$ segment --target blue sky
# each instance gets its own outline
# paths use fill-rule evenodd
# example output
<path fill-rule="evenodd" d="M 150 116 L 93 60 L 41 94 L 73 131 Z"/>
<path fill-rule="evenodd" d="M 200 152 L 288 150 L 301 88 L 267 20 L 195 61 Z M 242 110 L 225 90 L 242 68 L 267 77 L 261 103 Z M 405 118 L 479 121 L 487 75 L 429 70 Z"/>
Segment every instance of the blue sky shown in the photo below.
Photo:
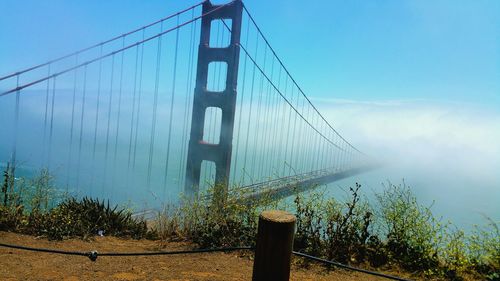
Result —
<path fill-rule="evenodd" d="M 273 45 L 306 92 L 312 97 L 357 100 L 428 100 L 464 103 L 469 106 L 480 106 L 495 110 L 500 104 L 500 1 L 477 0 L 403 1 L 395 0 L 373 1 L 299 1 L 289 0 L 267 1 L 246 1 L 248 7 Z M 197 1 L 133 1 L 129 0 L 89 1 L 73 1 L 3 0 L 0 4 L 3 14 L 0 20 L 0 62 L 0 76 L 106 39 L 147 23 L 195 3 Z"/>

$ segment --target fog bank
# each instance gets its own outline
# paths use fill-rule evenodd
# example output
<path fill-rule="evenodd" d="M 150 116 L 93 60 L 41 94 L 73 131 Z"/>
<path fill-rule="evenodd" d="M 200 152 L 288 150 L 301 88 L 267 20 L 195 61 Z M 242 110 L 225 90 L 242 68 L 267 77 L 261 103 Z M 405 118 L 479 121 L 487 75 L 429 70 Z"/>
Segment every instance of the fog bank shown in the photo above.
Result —
<path fill-rule="evenodd" d="M 500 175 L 498 171 L 500 167 L 500 112 L 476 105 L 427 101 L 423 100 L 366 102 L 343 100 L 314 100 L 326 116 L 341 133 L 367 153 L 385 164 L 383 168 L 376 171 L 334 184 L 345 187 L 359 181 L 364 185 L 366 190 L 380 190 L 383 182 L 402 183 L 403 178 L 421 201 L 430 204 L 434 201 L 433 209 L 438 216 L 452 220 L 455 224 L 466 227 L 483 220 L 483 214 L 500 220 Z"/>

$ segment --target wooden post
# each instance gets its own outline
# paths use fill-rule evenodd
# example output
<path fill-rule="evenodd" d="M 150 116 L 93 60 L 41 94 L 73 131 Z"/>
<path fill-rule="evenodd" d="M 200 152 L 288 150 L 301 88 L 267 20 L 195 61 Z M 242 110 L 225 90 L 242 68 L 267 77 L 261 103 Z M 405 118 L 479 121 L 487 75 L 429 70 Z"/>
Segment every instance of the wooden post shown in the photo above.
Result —
<path fill-rule="evenodd" d="M 290 272 L 290 267 L 296 219 L 294 215 L 284 211 L 275 210 L 263 211 L 259 217 L 257 240 L 253 270 L 253 281 L 285 281 L 289 280 Z"/>

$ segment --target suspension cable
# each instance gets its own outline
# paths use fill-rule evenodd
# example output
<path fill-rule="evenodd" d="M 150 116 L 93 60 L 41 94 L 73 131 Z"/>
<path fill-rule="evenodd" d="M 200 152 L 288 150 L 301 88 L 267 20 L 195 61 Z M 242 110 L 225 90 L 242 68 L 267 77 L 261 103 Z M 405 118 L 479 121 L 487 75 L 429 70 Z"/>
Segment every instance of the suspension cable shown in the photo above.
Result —
<path fill-rule="evenodd" d="M 305 94 L 301 88 L 284 65 L 282 61 L 278 56 L 274 49 L 272 47 L 267 39 L 248 10 L 244 4 L 243 8 L 255 26 L 257 30 L 272 52 L 280 64 L 291 79 L 301 93 L 306 99 L 308 102 L 314 109 L 317 112 L 324 122 L 326 122 L 330 128 L 332 130 L 337 134 L 350 146 L 358 152 L 364 155 L 364 153 L 360 151 L 341 136 L 331 125 L 318 110 L 310 100 Z"/>
<path fill-rule="evenodd" d="M 139 31 L 143 30 L 150 27 L 163 22 L 176 16 L 180 15 L 201 5 L 207 1 L 203 1 L 190 7 L 168 16 L 151 23 L 118 36 L 112 38 L 94 45 L 87 47 L 66 55 L 60 57 L 46 62 L 11 74 L 1 77 L 0 76 L 0 81 L 31 71 L 54 63 L 90 50 L 117 40 L 121 38 L 124 38 Z"/>
<path fill-rule="evenodd" d="M 257 64 L 256 59 L 253 58 L 244 46 L 240 42 L 238 44 L 244 52 L 249 58 L 253 63 L 256 68 L 261 72 L 262 76 L 266 78 L 266 79 L 273 87 L 278 93 L 293 110 L 315 131 L 322 137 L 330 143 L 342 151 L 344 149 L 333 142 L 317 129 L 301 114 L 278 88 L 268 76 L 262 68 Z M 284 66 L 280 59 L 277 57 L 275 52 L 269 44 L 267 40 L 263 38 L 266 42 L 266 46 L 269 47 L 282 67 L 287 73 L 290 78 L 299 90 L 309 102 L 312 105 L 309 99 L 306 97 L 301 89 L 290 75 L 286 68 Z M 231 31 L 228 25 L 223 21 L 222 21 L 226 28 Z M 260 29 L 256 26 L 257 29 L 262 36 Z M 327 121 L 321 116 L 326 123 Z M 313 105 L 313 107 L 317 112 L 317 110 Z M 353 147 L 356 150 L 361 153 L 360 151 Z M 350 144 L 346 140 L 346 143 Z M 254 23 L 253 19 L 250 17 Z M 335 132 L 335 130 L 330 126 Z M 341 138 L 341 136 L 337 133 Z"/>
<path fill-rule="evenodd" d="M 127 46 L 106 54 L 82 63 L 76 66 L 68 68 L 48 76 L 31 82 L 17 87 L 2 93 L 0 93 L 0 97 L 4 96 L 34 85 L 61 75 L 69 72 L 75 69 L 91 64 L 95 62 L 114 55 L 136 46 L 147 42 L 171 32 L 176 30 L 193 22 L 198 20 L 223 8 L 233 3 L 231 2 L 222 5 L 217 7 L 204 14 L 201 15 L 191 20 L 185 22 L 169 29 Z"/>
<path fill-rule="evenodd" d="M 268 81 L 278 93 L 293 110 L 317 133 L 326 140 L 330 143 L 338 148 L 338 149 L 342 150 L 344 149 L 340 147 L 329 139 L 309 122 L 292 104 L 283 94 L 264 72 L 263 70 L 251 56 L 244 46 L 243 47 L 240 43 L 240 46 L 245 53 L 254 64 L 256 67 Z"/>

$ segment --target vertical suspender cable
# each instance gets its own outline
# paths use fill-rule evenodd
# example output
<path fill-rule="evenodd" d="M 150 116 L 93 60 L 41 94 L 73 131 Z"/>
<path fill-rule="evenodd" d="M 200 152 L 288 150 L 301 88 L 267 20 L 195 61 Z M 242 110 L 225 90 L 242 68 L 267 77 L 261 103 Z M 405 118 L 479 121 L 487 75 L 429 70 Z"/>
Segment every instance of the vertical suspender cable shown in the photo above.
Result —
<path fill-rule="evenodd" d="M 328 143 L 324 142 L 323 141 L 322 150 L 321 148 L 322 164 L 322 168 L 328 168 L 326 160 L 327 160 L 328 151 L 327 150 L 329 146 Z M 327 134 L 331 131 L 326 130 Z"/>
<path fill-rule="evenodd" d="M 44 124 L 43 127 L 43 139 L 42 143 L 43 143 L 42 147 L 43 153 L 42 162 L 44 166 L 46 163 L 46 156 L 47 151 L 46 146 L 46 135 L 47 127 L 48 113 L 49 95 L 50 83 L 50 79 L 47 79 L 46 89 L 45 102 Z M 49 64 L 48 67 L 47 77 L 51 76 L 50 75 L 51 69 L 51 64 Z"/>
<path fill-rule="evenodd" d="M 84 68 L 83 88 L 82 97 L 81 112 L 80 121 L 79 142 L 78 149 L 77 170 L 76 187 L 78 191 L 79 188 L 80 165 L 81 163 L 82 144 L 83 134 L 84 123 L 85 107 L 86 90 L 87 76 L 87 65 L 85 65 Z M 92 185 L 89 188 L 93 189 Z"/>
<path fill-rule="evenodd" d="M 135 117 L 136 103 L 137 87 L 138 65 L 139 51 L 140 47 L 138 44 L 136 47 L 135 63 L 134 70 L 134 82 L 133 86 L 132 103 L 132 111 L 130 125 L 129 141 L 128 148 L 127 171 L 126 180 L 125 185 L 126 183 L 126 187 L 128 187 L 130 174 L 130 167 L 132 156 L 132 144 L 134 129 L 134 123 L 136 116 Z"/>
<path fill-rule="evenodd" d="M 123 78 L 124 60 L 124 55 L 125 51 L 122 51 L 121 56 L 120 77 L 119 87 L 118 100 L 118 108 L 116 125 L 115 136 L 114 154 L 113 159 L 112 180 L 110 188 L 112 193 L 113 191 L 115 182 L 114 182 L 116 170 L 116 166 L 117 154 L 118 144 L 120 125 L 121 110 L 122 96 Z M 122 42 L 122 49 L 125 45 L 125 37 L 123 37 Z"/>
<path fill-rule="evenodd" d="M 279 122 L 282 118 L 282 106 L 283 102 L 282 101 L 277 94 L 276 95 L 276 115 L 274 121 L 275 125 L 274 136 L 274 148 L 272 152 L 272 162 L 274 166 L 274 173 L 276 173 L 276 176 L 279 177 L 280 164 L 279 157 L 279 152 L 281 148 L 281 140 L 282 136 L 280 130 L 281 126 Z M 278 73 L 278 79 L 277 88 L 280 89 L 281 81 L 281 72 L 282 68 L 280 66 Z M 276 89 L 272 88 L 274 94 L 275 92 L 276 94 Z"/>
<path fill-rule="evenodd" d="M 74 73 L 73 89 L 72 102 L 71 118 L 70 131 L 70 142 L 69 147 L 68 158 L 67 167 L 68 167 L 66 175 L 66 191 L 68 191 L 69 185 L 69 181 L 71 170 L 72 155 L 73 139 L 74 122 L 75 112 L 75 108 L 77 81 L 77 74 L 78 70 L 76 69 L 75 68 Z M 75 58 L 75 65 L 78 65 L 78 55 L 76 55 Z"/>
<path fill-rule="evenodd" d="M 254 177 L 257 175 L 258 171 L 256 168 L 256 162 L 257 154 L 263 155 L 262 154 L 262 150 L 260 149 L 258 141 L 260 133 L 260 126 L 261 112 L 262 108 L 261 107 L 262 98 L 263 90 L 264 76 L 261 72 L 259 87 L 259 95 L 257 107 L 256 122 L 256 127 L 254 141 L 254 146 L 255 152 L 253 153 L 252 162 L 252 176 Z M 267 46 L 265 46 L 264 53 L 264 66 L 263 66 L 265 74 L 265 72 L 267 53 Z"/>
<path fill-rule="evenodd" d="M 137 117 L 135 121 L 135 133 L 134 140 L 133 157 L 132 166 L 135 172 L 136 159 L 137 151 L 137 145 L 138 135 L 141 106 L 142 88 L 143 65 L 144 53 L 144 44 L 145 46 L 144 42 L 141 46 L 141 51 L 140 66 L 139 77 L 138 96 L 137 113 Z M 142 36 L 142 40 L 144 40 L 145 36 L 145 29 L 143 29 Z"/>
<path fill-rule="evenodd" d="M 93 152 L 92 150 L 92 165 L 95 163 L 96 153 L 97 136 L 98 130 L 100 103 L 101 88 L 102 72 L 102 60 L 99 60 L 98 75 L 97 89 L 96 106 L 95 122 L 94 127 Z M 93 185 L 94 177 L 94 173 L 95 173 L 94 169 L 91 169 L 90 184 Z M 103 45 L 101 45 L 100 50 L 100 55 L 98 56 L 102 56 L 103 49 Z M 77 172 L 79 173 L 79 169 Z M 80 165 L 80 163 L 77 164 Z"/>
<path fill-rule="evenodd" d="M 320 156 L 319 151 L 320 153 L 321 141 L 321 137 L 318 135 L 316 135 L 316 139 L 317 139 L 315 144 L 316 150 L 315 154 L 314 152 L 315 158 L 314 162 L 315 161 L 316 162 L 315 165 L 316 169 L 314 170 L 320 170 L 318 169 L 322 166 L 318 165 L 320 164 L 319 160 Z M 318 125 L 320 132 L 321 130 L 321 124 L 323 123 L 319 123 Z M 321 122 L 319 119 L 318 122 Z"/>
<path fill-rule="evenodd" d="M 109 135 L 111 119 L 111 115 L 113 99 L 114 74 L 115 56 L 115 54 L 112 55 L 111 64 L 111 72 L 110 87 L 108 105 L 108 113 L 107 120 L 106 135 L 105 150 L 104 159 L 103 178 L 102 193 L 100 194 L 104 194 L 104 190 L 106 183 L 107 173 L 108 161 L 109 139 Z"/>
<path fill-rule="evenodd" d="M 325 161 L 325 147 L 327 144 L 323 139 L 320 145 L 320 150 L 319 154 L 320 158 L 320 167 L 321 169 L 325 169 L 326 168 Z M 325 123 L 323 122 L 321 123 L 324 131 L 324 133 L 327 137 L 329 132 L 325 127 Z"/>
<path fill-rule="evenodd" d="M 311 153 L 310 152 L 310 148 L 311 142 L 310 144 L 311 135 L 312 135 L 311 133 L 307 133 L 306 135 L 305 142 L 305 148 L 307 151 L 304 155 L 304 162 L 306 166 L 305 170 L 308 172 L 311 170 L 310 167 L 310 162 L 311 164 L 309 157 Z M 307 107 L 307 112 L 306 119 L 309 120 L 310 112 L 310 107 L 306 105 Z M 309 128 L 308 129 L 309 131 Z"/>
<path fill-rule="evenodd" d="M 290 166 L 294 168 L 295 169 L 297 169 L 297 165 L 296 164 L 293 160 L 295 155 L 297 152 L 297 150 L 295 148 L 296 138 L 297 140 L 296 132 L 297 114 L 294 114 L 294 119 L 293 123 L 291 144 L 290 153 Z M 297 89 L 297 94 L 296 103 L 298 102 L 299 96 L 298 90 Z M 293 89 L 294 87 L 292 85 L 292 95 L 293 93 Z M 293 99 L 292 98 L 291 103 L 293 103 Z"/>
<path fill-rule="evenodd" d="M 287 133 L 286 136 L 285 152 L 284 154 L 285 164 L 287 164 L 289 162 L 287 157 L 288 155 L 288 146 L 290 138 L 290 126 L 291 122 L 290 122 L 292 114 L 292 110 L 291 106 L 288 106 L 289 109 L 288 114 L 289 112 L 288 117 L 286 120 Z M 293 83 L 291 87 L 292 88 L 291 93 L 291 100 L 293 100 Z M 283 175 L 286 175 L 285 171 L 286 167 L 286 165 L 284 165 Z M 289 168 L 289 172 L 288 174 L 289 176 L 291 172 Z M 285 90 L 285 96 L 287 91 L 288 90 Z M 287 87 L 289 85 L 286 85 L 286 89 Z"/>
<path fill-rule="evenodd" d="M 184 185 L 183 169 L 186 165 L 186 155 L 188 134 L 189 118 L 190 99 L 191 95 L 192 77 L 193 68 L 195 43 L 194 41 L 196 30 L 196 21 L 191 26 L 190 34 L 189 49 L 189 56 L 187 70 L 186 94 L 185 99 L 185 110 L 183 128 L 182 132 L 181 151 L 181 155 L 179 163 L 179 173 L 178 177 L 180 181 L 179 187 L 182 188 Z M 194 8 L 192 11 L 191 19 L 195 18 L 194 17 Z"/>
<path fill-rule="evenodd" d="M 279 125 L 277 121 L 279 117 L 279 112 L 280 108 L 279 97 L 276 93 L 276 90 L 270 86 L 271 95 L 273 96 L 273 106 L 272 104 L 273 111 L 273 115 L 271 121 L 273 124 L 270 135 L 271 143 L 272 148 L 270 152 L 270 157 L 269 161 L 271 166 L 270 167 L 270 173 L 274 176 L 278 176 L 277 169 L 277 162 L 275 157 L 278 146 L 277 147 L 278 135 L 278 127 Z M 278 71 L 278 85 L 280 82 L 281 68 Z"/>
<path fill-rule="evenodd" d="M 147 171 L 147 185 L 148 191 L 151 187 L 151 174 L 153 157 L 153 153 L 155 141 L 156 127 L 156 123 L 158 99 L 159 84 L 160 68 L 161 63 L 162 41 L 162 36 L 158 37 L 156 69 L 155 87 L 154 91 L 153 104 L 153 112 L 151 129 L 148 164 Z M 163 31 L 163 23 L 161 26 L 161 31 Z"/>
<path fill-rule="evenodd" d="M 49 141 L 48 158 L 47 167 L 50 172 L 51 164 L 52 142 L 53 136 L 53 132 L 54 106 L 55 100 L 56 86 L 56 82 L 57 78 L 55 75 L 53 78 L 53 87 L 52 91 L 51 108 L 50 124 L 49 135 Z"/>
<path fill-rule="evenodd" d="M 261 146 L 263 147 L 262 152 L 262 156 L 260 161 L 259 180 L 263 176 L 268 164 L 268 161 L 265 161 L 268 155 L 267 150 L 269 149 L 269 145 L 267 140 L 269 139 L 269 122 L 270 118 L 269 114 L 270 108 L 270 95 L 269 91 L 270 87 L 270 83 L 267 83 L 267 90 L 263 92 L 266 97 L 265 105 L 264 124 L 263 132 L 261 140 L 262 140 Z M 271 81 L 274 69 L 274 58 L 271 65 Z"/>
<path fill-rule="evenodd" d="M 254 92 L 255 76 L 256 69 L 256 65 L 254 64 L 252 76 L 252 82 L 250 96 L 250 102 L 248 119 L 247 124 L 247 133 L 245 139 L 245 147 L 244 160 L 244 164 L 243 169 L 246 171 L 247 158 L 248 150 L 248 144 L 250 137 L 250 124 L 252 117 L 252 109 Z M 256 40 L 255 53 L 254 57 L 257 59 L 258 49 L 258 40 Z M 246 172 L 243 175 L 243 184 L 245 184 L 245 176 Z M 251 179 L 251 183 L 253 183 L 253 179 Z M 258 35 L 257 33 L 257 37 L 258 39 Z"/>
<path fill-rule="evenodd" d="M 305 122 L 301 121 L 300 123 L 301 125 L 301 130 L 303 133 L 303 135 L 301 143 L 301 150 L 300 155 L 301 171 L 302 173 L 306 171 L 307 167 L 306 169 L 307 166 L 305 162 L 305 157 L 304 157 L 307 153 L 306 139 L 307 133 L 307 129 L 308 129 Z M 302 99 L 301 111 L 303 115 L 305 112 L 305 99 Z"/>
<path fill-rule="evenodd" d="M 241 123 L 243 118 L 244 104 L 244 96 L 246 83 L 247 61 L 249 57 L 245 56 L 243 67 L 243 75 L 241 87 L 241 93 L 239 94 L 240 100 L 240 105 L 238 123 L 237 132 L 236 145 L 235 156 L 233 161 L 234 165 L 233 172 L 233 183 L 235 183 L 236 175 L 239 172 L 237 164 L 238 162 L 239 151 L 240 139 L 242 138 L 241 131 Z M 247 28 L 245 42 L 245 46 L 249 45 L 248 44 L 249 34 L 249 20 L 247 17 Z M 242 186 L 245 183 L 241 182 Z M 249 136 L 245 136 L 246 138 Z"/>
<path fill-rule="evenodd" d="M 283 116 L 287 121 L 286 130 L 285 147 L 283 151 L 282 157 L 283 161 L 283 176 L 287 175 L 286 174 L 285 170 L 286 170 L 287 159 L 286 159 L 288 148 L 288 141 L 290 137 L 290 121 L 292 114 L 292 109 L 286 104 L 283 105 L 284 109 Z M 283 92 L 285 96 L 288 91 L 288 76 L 286 76 L 285 83 L 285 91 Z M 288 118 L 285 117 L 286 113 L 286 109 L 288 109 Z M 282 126 L 282 129 L 284 130 L 285 126 Z M 282 135 L 284 135 L 285 134 L 282 130 Z"/>
<path fill-rule="evenodd" d="M 170 103 L 169 124 L 168 128 L 167 147 L 167 152 L 165 165 L 163 195 L 163 199 L 165 199 L 165 195 L 167 183 L 167 179 L 169 164 L 170 151 L 172 126 L 175 97 L 176 85 L 177 63 L 178 55 L 179 33 L 179 29 L 177 29 L 176 32 L 175 50 L 174 59 L 173 73 L 172 84 L 172 90 Z M 179 16 L 177 16 L 177 25 L 179 25 Z"/>
<path fill-rule="evenodd" d="M 315 161 L 317 156 L 315 152 L 316 150 L 317 136 L 318 136 L 317 134 L 313 134 L 311 137 L 310 150 L 311 166 L 310 171 L 314 171 L 315 169 L 316 163 Z M 315 115 L 313 110 L 312 112 L 311 123 L 312 123 L 314 127 L 316 127 L 315 122 Z"/>
<path fill-rule="evenodd" d="M 19 122 L 20 100 L 20 90 L 18 90 L 17 92 L 16 90 L 15 106 L 14 127 L 14 137 L 12 147 L 12 153 L 11 157 L 12 171 L 11 169 L 14 179 L 15 177 L 15 173 L 17 157 L 17 150 L 18 134 Z M 19 87 L 19 83 L 20 75 L 16 75 L 16 87 Z"/>

